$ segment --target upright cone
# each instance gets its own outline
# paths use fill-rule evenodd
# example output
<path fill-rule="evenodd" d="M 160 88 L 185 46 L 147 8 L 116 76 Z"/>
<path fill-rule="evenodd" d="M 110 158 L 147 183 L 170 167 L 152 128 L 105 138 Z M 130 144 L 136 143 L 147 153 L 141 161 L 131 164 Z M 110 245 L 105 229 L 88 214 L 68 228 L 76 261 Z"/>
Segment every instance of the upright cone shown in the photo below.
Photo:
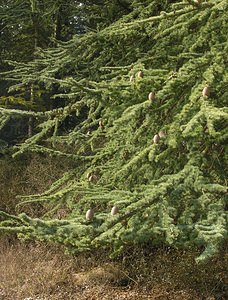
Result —
<path fill-rule="evenodd" d="M 148 99 L 151 101 L 155 100 L 155 93 L 154 92 L 150 92 L 148 96 Z"/>
<path fill-rule="evenodd" d="M 134 79 L 134 75 L 131 75 L 130 77 L 130 81 L 131 83 Z"/>
<path fill-rule="evenodd" d="M 204 87 L 204 88 L 202 92 L 202 95 L 205 97 L 209 97 L 210 93 L 209 87 L 208 86 Z"/>
<path fill-rule="evenodd" d="M 115 215 L 119 212 L 119 208 L 117 206 L 113 206 L 111 210 L 111 215 Z"/>
<path fill-rule="evenodd" d="M 144 73 L 141 71 L 139 71 L 137 75 L 139 79 L 140 78 L 143 78 L 144 77 Z"/>
<path fill-rule="evenodd" d="M 157 134 L 156 134 L 153 139 L 154 144 L 158 144 L 160 140 L 160 136 Z"/>
<path fill-rule="evenodd" d="M 86 220 L 91 221 L 93 219 L 94 215 L 94 211 L 91 209 L 89 209 L 86 213 Z"/>
<path fill-rule="evenodd" d="M 92 183 L 96 183 L 98 178 L 97 177 L 95 174 L 91 174 L 88 179 L 88 181 Z"/>
<path fill-rule="evenodd" d="M 165 138 L 166 136 L 166 135 L 165 131 L 161 130 L 161 132 L 160 130 L 158 134 L 160 138 Z"/>

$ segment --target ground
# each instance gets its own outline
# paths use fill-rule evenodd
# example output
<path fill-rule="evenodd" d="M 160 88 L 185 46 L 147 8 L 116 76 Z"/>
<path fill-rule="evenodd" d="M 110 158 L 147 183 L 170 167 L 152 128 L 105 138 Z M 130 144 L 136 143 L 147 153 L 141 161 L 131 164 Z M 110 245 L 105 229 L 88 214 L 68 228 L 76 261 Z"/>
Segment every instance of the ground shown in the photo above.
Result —
<path fill-rule="evenodd" d="M 132 300 L 136 299 L 165 300 L 214 300 L 225 299 L 228 292 L 228 257 L 226 249 L 216 258 L 208 264 L 198 266 L 194 260 L 196 253 L 169 249 L 130 249 L 120 259 L 110 260 L 105 253 L 86 253 L 73 256 L 64 254 L 63 249 L 59 247 L 36 243 L 24 243 L 7 238 L 2 238 L 0 246 L 0 300 L 65 300 L 69 299 L 90 300 Z"/>

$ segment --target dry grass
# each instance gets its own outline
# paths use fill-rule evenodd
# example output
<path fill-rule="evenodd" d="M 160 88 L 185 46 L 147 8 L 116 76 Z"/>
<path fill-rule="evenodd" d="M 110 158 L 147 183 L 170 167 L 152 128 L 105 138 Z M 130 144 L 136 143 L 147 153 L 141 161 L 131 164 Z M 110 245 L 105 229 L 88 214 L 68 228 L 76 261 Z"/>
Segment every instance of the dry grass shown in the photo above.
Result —
<path fill-rule="evenodd" d="M 64 284 L 69 278 L 70 270 L 72 266 L 69 260 L 63 261 L 62 257 L 56 253 L 48 250 L 44 247 L 39 246 L 23 245 L 19 243 L 15 245 L 2 246 L 0 250 L 0 259 L 1 263 L 0 268 L 0 287 L 4 293 L 4 299 L 22 299 L 25 297 L 31 297 L 37 295 L 51 294 L 57 288 Z"/>
<path fill-rule="evenodd" d="M 27 213 L 31 216 L 36 215 L 42 215 L 44 209 L 41 204 L 26 205 L 16 208 L 16 205 L 21 201 L 15 197 L 18 195 L 27 195 L 41 193 L 47 189 L 54 181 L 60 178 L 63 173 L 69 169 L 70 161 L 60 160 L 57 161 L 49 157 L 41 157 L 35 154 L 31 156 L 20 157 L 13 160 L 11 157 L 7 158 L 0 158 L 0 209 L 10 213 L 18 213 L 22 211 Z"/>
<path fill-rule="evenodd" d="M 227 264 L 228 258 L 225 254 L 208 266 L 196 266 L 193 259 L 195 255 L 191 253 L 159 251 L 151 251 L 151 253 L 145 253 L 140 250 L 125 255 L 124 260 L 114 262 L 105 257 L 105 253 L 83 254 L 73 257 L 64 254 L 61 248 L 52 247 L 38 244 L 23 244 L 17 241 L 12 244 L 2 237 L 0 247 L 0 300 L 7 300 L 47 300 L 65 300 L 69 299 L 90 300 L 120 300 L 124 299 L 179 300 L 213 300 L 226 299 L 228 279 Z"/>

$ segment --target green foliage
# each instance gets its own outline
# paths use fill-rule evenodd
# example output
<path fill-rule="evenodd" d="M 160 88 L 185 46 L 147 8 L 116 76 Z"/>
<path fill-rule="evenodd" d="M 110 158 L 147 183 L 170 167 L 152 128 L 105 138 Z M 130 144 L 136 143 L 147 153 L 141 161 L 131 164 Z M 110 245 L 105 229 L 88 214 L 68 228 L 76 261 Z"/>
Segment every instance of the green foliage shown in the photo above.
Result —
<path fill-rule="evenodd" d="M 98 30 L 76 35 L 67 42 L 60 42 L 57 48 L 37 51 L 38 58 L 30 63 L 18 66 L 4 75 L 20 83 L 42 85 L 48 92 L 52 89 L 52 98 L 64 100 L 65 106 L 44 112 L 33 113 L 39 124 L 38 131 L 17 149 L 15 155 L 30 151 L 71 158 L 78 166 L 52 185 L 45 193 L 26 197 L 21 204 L 39 202 L 50 203 L 50 208 L 43 220 L 31 218 L 24 214 L 15 217 L 1 212 L 3 223 L 0 230 L 18 232 L 22 237 L 63 243 L 72 251 L 81 251 L 95 247 L 112 248 L 112 254 L 117 255 L 125 246 L 151 242 L 155 245 L 169 245 L 180 248 L 205 247 L 198 261 L 202 261 L 213 256 L 227 239 L 227 222 L 226 199 L 227 185 L 225 167 L 227 163 L 226 130 L 228 111 L 226 107 L 227 88 L 227 29 L 226 22 L 227 1 L 216 0 L 199 3 L 194 1 L 173 1 L 173 5 L 161 0 L 159 6 L 156 1 L 132 1 L 116 21 L 110 16 L 108 23 L 101 22 Z M 63 206 L 67 206 L 70 212 L 66 220 L 55 220 L 56 212 Z M 95 217 L 89 221 L 85 219 L 85 213 L 90 207 L 95 211 Z M 2 109 L 1 116 L 29 113 Z M 121 210 L 116 216 L 110 216 L 110 210 L 114 204 Z M 149 92 L 155 92 L 155 100 L 148 100 Z M 96 14 L 96 7 L 83 5 Z M 63 127 L 70 119 L 71 124 L 63 132 Z M 154 137 L 158 133 L 161 138 L 154 143 Z M 17 90 L 18 84 L 11 86 L 12 91 Z M 210 94 L 204 90 L 207 86 Z"/>

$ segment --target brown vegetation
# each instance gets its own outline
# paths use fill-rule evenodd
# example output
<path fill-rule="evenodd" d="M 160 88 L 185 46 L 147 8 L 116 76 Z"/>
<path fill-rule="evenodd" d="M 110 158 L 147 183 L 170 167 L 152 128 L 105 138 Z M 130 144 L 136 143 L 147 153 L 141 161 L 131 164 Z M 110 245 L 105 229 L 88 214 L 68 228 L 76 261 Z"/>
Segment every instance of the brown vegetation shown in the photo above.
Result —
<path fill-rule="evenodd" d="M 41 193 L 64 173 L 69 167 L 69 161 L 59 160 L 56 162 L 53 158 L 43 156 L 42 159 L 37 155 L 32 156 L 23 156 L 13 160 L 10 156 L 8 159 L 0 159 L 0 209 L 10 213 L 18 213 L 22 211 L 27 213 L 31 216 L 43 213 L 41 205 L 37 204 L 33 206 L 32 205 L 28 205 L 21 207 L 15 207 L 21 201 L 15 196 L 20 195 L 27 195 Z"/>
<path fill-rule="evenodd" d="M 34 243 L 27 244 L 16 241 L 12 242 L 2 237 L 0 249 L 0 300 L 44 299 L 59 300 L 71 299 L 92 300 L 108 299 L 112 300 L 131 299 L 177 300 L 226 299 L 228 279 L 228 256 L 224 254 L 207 265 L 195 265 L 194 258 L 196 253 L 161 250 L 152 250 L 138 249 L 125 254 L 119 261 L 111 261 L 105 253 L 83 254 L 72 256 L 64 254 L 62 248 Z"/>

